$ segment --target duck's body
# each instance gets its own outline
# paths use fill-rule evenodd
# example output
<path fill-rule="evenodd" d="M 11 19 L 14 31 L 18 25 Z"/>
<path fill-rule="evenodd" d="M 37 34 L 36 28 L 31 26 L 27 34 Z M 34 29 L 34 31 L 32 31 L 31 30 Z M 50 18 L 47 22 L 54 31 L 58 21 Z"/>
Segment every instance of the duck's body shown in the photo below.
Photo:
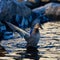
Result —
<path fill-rule="evenodd" d="M 33 34 L 34 31 L 34 29 L 30 36 L 26 36 L 26 34 L 24 37 L 27 42 L 27 48 L 29 46 L 36 47 L 40 38 L 40 32 L 39 31 L 34 33 Z"/>

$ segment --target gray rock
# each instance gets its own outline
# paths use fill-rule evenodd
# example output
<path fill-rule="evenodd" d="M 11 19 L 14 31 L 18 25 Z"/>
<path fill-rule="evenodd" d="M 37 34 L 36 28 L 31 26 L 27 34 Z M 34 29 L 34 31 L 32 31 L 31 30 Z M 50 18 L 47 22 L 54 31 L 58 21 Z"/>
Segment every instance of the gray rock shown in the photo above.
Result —
<path fill-rule="evenodd" d="M 45 7 L 46 7 L 45 14 L 47 15 L 51 15 L 60 16 L 60 4 L 56 3 L 48 3 L 50 4 L 46 4 Z"/>

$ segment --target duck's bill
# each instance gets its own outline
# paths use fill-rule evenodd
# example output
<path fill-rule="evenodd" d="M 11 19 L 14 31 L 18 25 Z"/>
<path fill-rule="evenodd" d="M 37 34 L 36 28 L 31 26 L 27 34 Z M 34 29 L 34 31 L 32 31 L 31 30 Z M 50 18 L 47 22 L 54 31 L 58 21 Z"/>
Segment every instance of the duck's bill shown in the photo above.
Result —
<path fill-rule="evenodd" d="M 41 27 L 40 25 L 39 29 L 43 29 L 42 25 Z"/>

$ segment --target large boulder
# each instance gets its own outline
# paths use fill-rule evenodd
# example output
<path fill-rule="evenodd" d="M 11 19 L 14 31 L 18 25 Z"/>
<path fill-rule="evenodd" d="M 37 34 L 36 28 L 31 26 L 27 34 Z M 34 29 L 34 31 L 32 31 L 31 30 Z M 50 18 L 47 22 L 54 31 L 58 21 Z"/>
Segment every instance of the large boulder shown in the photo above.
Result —
<path fill-rule="evenodd" d="M 45 14 L 48 15 L 60 16 L 60 4 L 56 3 L 48 3 L 50 4 L 46 4 L 45 7 L 46 7 Z"/>
<path fill-rule="evenodd" d="M 16 16 L 14 15 L 19 14 L 21 16 L 29 16 L 27 15 L 31 14 L 31 9 L 26 6 L 25 6 L 24 2 L 19 2 L 16 0 L 1 0 L 0 3 L 0 20 L 11 20 L 13 16 Z"/>

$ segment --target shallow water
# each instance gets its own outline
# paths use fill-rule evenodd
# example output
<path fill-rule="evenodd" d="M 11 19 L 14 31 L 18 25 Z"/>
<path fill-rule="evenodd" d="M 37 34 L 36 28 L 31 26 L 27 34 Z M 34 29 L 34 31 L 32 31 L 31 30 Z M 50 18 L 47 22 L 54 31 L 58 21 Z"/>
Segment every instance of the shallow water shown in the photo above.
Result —
<path fill-rule="evenodd" d="M 26 46 L 25 48 L 26 44 L 26 41 L 22 38 L 18 38 L 18 36 L 14 39 L 7 40 L 3 40 L 1 43 L 2 46 L 6 49 L 7 53 L 8 54 L 4 54 L 6 55 L 5 58 L 7 60 L 60 60 L 60 22 L 49 22 L 51 23 L 47 23 L 43 25 L 43 28 L 45 29 L 41 30 L 40 29 L 41 35 L 41 36 L 40 40 L 38 44 L 39 48 L 38 46 L 38 51 L 33 52 L 35 51 L 33 51 L 32 55 L 31 53 L 27 53 L 26 50 Z M 1 56 L 0 59 L 2 59 Z M 8 58 L 7 59 L 7 57 L 8 57 Z"/>

